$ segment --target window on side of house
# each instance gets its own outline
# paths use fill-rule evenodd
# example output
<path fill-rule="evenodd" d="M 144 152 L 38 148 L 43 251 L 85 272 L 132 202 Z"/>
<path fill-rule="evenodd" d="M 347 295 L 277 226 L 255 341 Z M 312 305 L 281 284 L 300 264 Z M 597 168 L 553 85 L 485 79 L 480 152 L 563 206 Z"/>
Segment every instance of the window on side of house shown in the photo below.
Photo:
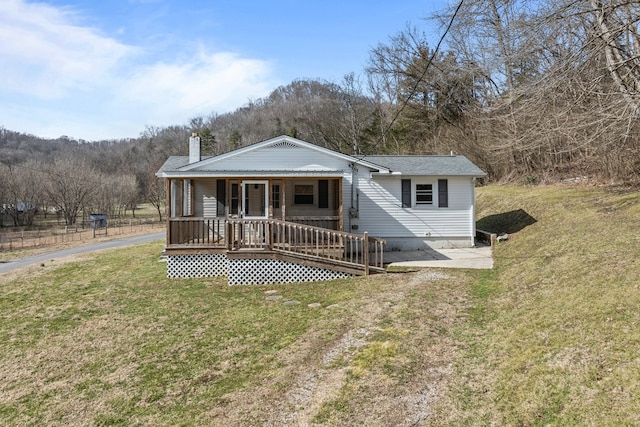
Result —
<path fill-rule="evenodd" d="M 402 179 L 401 182 L 402 208 L 409 208 L 412 206 L 411 199 L 411 180 L 409 179 Z"/>
<path fill-rule="evenodd" d="M 294 204 L 299 205 L 314 205 L 314 188 L 312 184 L 294 184 Z"/>
<path fill-rule="evenodd" d="M 416 205 L 433 205 L 433 184 L 416 184 Z"/>
<path fill-rule="evenodd" d="M 439 179 L 438 182 L 438 207 L 443 208 L 449 207 L 448 206 L 448 180 L 446 179 Z"/>

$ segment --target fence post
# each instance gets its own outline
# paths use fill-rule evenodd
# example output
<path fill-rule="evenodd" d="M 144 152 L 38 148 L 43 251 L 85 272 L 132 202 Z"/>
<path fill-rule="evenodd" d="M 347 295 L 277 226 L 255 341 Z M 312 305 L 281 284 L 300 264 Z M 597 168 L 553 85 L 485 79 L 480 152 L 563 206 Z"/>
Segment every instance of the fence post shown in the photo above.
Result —
<path fill-rule="evenodd" d="M 366 230 L 364 233 L 363 254 L 364 261 L 365 275 L 369 275 L 369 242 L 368 233 Z"/>

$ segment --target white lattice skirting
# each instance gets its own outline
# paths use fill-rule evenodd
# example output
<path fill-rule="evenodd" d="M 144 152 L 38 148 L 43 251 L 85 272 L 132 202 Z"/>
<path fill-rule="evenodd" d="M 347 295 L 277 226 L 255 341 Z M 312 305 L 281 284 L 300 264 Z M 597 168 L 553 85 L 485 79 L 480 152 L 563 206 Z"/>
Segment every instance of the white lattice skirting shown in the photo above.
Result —
<path fill-rule="evenodd" d="M 313 282 L 352 277 L 351 274 L 300 264 L 271 259 L 235 259 L 229 260 L 225 254 L 196 254 L 192 255 L 167 255 L 167 276 L 173 278 L 190 278 L 205 277 L 228 276 L 229 285 L 256 285 L 282 283 Z"/>
<path fill-rule="evenodd" d="M 225 254 L 194 254 L 192 255 L 173 255 L 167 256 L 167 276 L 171 278 L 185 278 L 208 277 L 227 276 L 229 269 L 229 260 Z"/>
<path fill-rule="evenodd" d="M 248 285 L 252 284 L 259 285 L 264 284 L 287 283 L 311 282 L 332 280 L 342 278 L 351 277 L 350 274 L 335 271 L 272 259 L 232 259 L 229 263 L 229 285 Z"/>

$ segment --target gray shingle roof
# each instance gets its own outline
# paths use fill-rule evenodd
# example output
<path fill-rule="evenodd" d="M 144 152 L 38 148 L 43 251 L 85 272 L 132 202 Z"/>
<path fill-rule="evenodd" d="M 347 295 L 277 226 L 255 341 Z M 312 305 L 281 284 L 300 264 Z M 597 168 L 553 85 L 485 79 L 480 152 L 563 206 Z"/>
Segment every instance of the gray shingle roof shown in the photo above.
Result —
<path fill-rule="evenodd" d="M 170 156 L 165 162 L 159 169 L 156 174 L 160 174 L 163 172 L 169 172 L 176 171 L 180 168 L 189 164 L 189 156 Z M 203 156 L 201 160 L 205 160 L 215 156 Z"/>
<path fill-rule="evenodd" d="M 401 156 L 394 156 L 372 155 L 364 157 L 365 160 L 387 168 L 394 172 L 399 172 L 404 175 L 428 175 L 435 176 L 456 175 L 484 177 L 487 174 L 479 168 L 465 157 L 460 155 L 446 156 L 417 156 L 413 155 Z"/>
<path fill-rule="evenodd" d="M 189 156 L 170 156 L 165 162 L 159 169 L 156 174 L 160 174 L 163 172 L 167 172 L 174 171 L 181 167 L 186 165 L 189 161 Z"/>
<path fill-rule="evenodd" d="M 460 155 L 448 156 L 419 156 L 411 155 L 405 156 L 383 155 L 370 155 L 360 159 L 389 169 L 393 172 L 399 172 L 404 175 L 419 175 L 442 176 L 450 175 L 483 177 L 487 174 L 479 168 L 465 157 Z M 157 172 L 159 174 L 166 172 L 176 171 L 189 163 L 189 156 L 171 156 L 167 160 Z"/>

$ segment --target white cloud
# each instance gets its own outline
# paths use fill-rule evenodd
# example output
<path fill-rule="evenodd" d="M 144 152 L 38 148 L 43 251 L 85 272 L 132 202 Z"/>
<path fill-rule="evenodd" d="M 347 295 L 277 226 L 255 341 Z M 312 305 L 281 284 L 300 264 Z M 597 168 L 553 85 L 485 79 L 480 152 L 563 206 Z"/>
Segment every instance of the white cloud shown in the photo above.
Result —
<path fill-rule="evenodd" d="M 270 72 L 270 67 L 266 62 L 253 59 L 243 58 L 235 54 L 226 52 L 218 53 L 209 53 L 201 51 L 193 57 L 177 63 L 159 63 L 140 68 L 134 76 L 128 81 L 122 93 L 128 101 L 138 105 L 146 105 L 154 115 L 167 118 L 173 112 L 179 112 L 192 116 L 200 113 L 208 113 L 216 109 L 229 110 L 247 102 L 251 98 L 265 95 L 274 88 L 265 78 Z"/>
<path fill-rule="evenodd" d="M 27 3 L 21 0 L 4 0 L 0 4 L 0 56 L 4 65 L 0 70 L 0 76 L 8 85 L 5 90 L 42 98 L 53 98 L 63 96 L 71 90 L 85 90 L 107 83 L 111 74 L 121 61 L 135 53 L 136 49 L 101 35 L 94 29 L 73 24 L 76 15 L 71 12 L 39 3 Z"/>
<path fill-rule="evenodd" d="M 29 3 L 24 0 L 0 0 L 0 82 L 0 98 L 5 98 L 0 125 L 9 129 L 50 137 L 66 135 L 87 140 L 135 136 L 148 124 L 160 126 L 182 124 L 195 115 L 229 111 L 255 98 L 264 96 L 275 87 L 269 62 L 244 57 L 230 52 L 213 52 L 201 46 L 193 49 L 195 54 L 185 57 L 185 47 L 179 57 L 172 52 L 164 52 L 162 62 L 142 63 L 146 47 L 128 45 L 83 24 L 80 16 L 70 9 L 58 8 L 41 3 Z M 29 123 L 32 128 L 23 128 L 24 123 Z"/>

